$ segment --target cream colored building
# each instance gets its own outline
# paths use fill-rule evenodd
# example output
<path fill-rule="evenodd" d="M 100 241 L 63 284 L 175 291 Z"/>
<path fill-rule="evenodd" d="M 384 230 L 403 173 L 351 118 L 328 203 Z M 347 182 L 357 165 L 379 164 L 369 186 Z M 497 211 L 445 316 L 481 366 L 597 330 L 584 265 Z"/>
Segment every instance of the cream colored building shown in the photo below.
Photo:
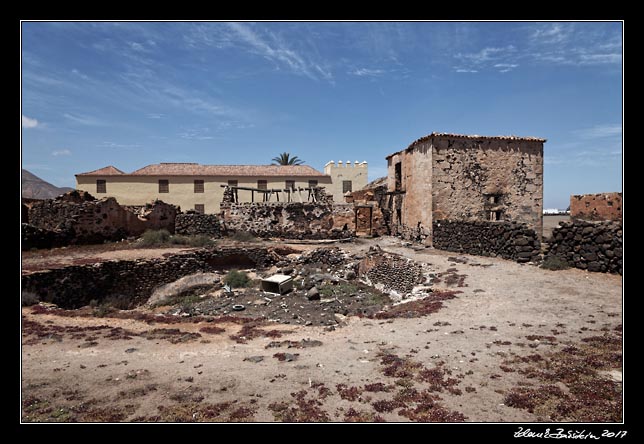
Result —
<path fill-rule="evenodd" d="M 264 189 L 307 188 L 315 185 L 326 187 L 327 192 L 331 192 L 332 176 L 322 173 L 307 165 L 202 165 L 195 163 L 161 163 L 147 166 L 128 174 L 112 166 L 76 175 L 76 189 L 86 191 L 98 198 L 105 197 L 115 197 L 121 205 L 143 205 L 157 199 L 179 206 L 182 211 L 193 209 L 206 213 L 219 213 L 224 189 L 221 185 L 235 185 L 241 187 Z M 245 190 L 238 190 L 238 202 L 262 201 L 262 195 Z M 286 193 L 280 193 L 280 197 L 283 201 Z M 336 199 L 334 194 L 334 201 L 344 202 L 344 199 Z M 308 194 L 304 194 L 305 201 Z"/>
<path fill-rule="evenodd" d="M 332 194 L 335 202 L 346 202 L 344 197 L 347 192 L 358 191 L 368 184 L 368 169 L 366 160 L 361 163 L 356 161 L 352 164 L 349 160 L 344 163 L 339 160 L 337 164 L 333 161 L 328 161 L 324 168 L 324 173 L 331 177 L 331 185 L 326 189 L 327 193 Z"/>

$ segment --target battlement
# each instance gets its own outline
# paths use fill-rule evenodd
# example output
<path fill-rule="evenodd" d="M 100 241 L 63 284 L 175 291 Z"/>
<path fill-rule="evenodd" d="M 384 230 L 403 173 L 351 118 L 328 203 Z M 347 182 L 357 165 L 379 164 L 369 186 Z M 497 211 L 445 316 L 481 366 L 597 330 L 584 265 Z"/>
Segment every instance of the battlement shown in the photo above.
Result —
<path fill-rule="evenodd" d="M 325 164 L 324 169 L 325 174 L 332 174 L 329 172 L 333 169 L 342 168 L 367 168 L 368 164 L 366 161 L 360 162 L 356 160 L 353 164 L 349 160 L 344 163 L 340 159 L 338 162 L 330 161 Z"/>

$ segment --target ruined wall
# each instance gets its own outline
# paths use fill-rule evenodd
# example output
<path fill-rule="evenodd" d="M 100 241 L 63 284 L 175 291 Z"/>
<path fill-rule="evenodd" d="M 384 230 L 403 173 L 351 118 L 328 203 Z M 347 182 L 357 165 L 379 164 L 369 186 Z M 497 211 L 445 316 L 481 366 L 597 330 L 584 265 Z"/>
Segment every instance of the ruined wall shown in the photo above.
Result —
<path fill-rule="evenodd" d="M 571 195 L 570 202 L 570 215 L 573 220 L 578 219 L 594 221 L 607 220 L 618 221 L 622 221 L 622 193 L 613 192 L 615 193 L 586 194 L 584 195 Z"/>
<path fill-rule="evenodd" d="M 389 221 L 389 213 L 385 207 L 387 203 L 387 185 L 381 185 L 376 187 L 353 192 L 350 196 L 347 196 L 347 202 L 354 204 L 357 217 L 357 222 L 355 226 L 356 235 L 368 234 L 368 227 L 371 226 L 371 235 L 376 236 L 381 236 L 390 234 Z M 371 214 L 371 220 L 368 219 Z"/>
<path fill-rule="evenodd" d="M 175 233 L 182 235 L 196 235 L 201 234 L 213 237 L 221 237 L 221 226 L 219 216 L 214 214 L 182 214 L 177 215 L 175 219 Z"/>
<path fill-rule="evenodd" d="M 251 233 L 259 237 L 280 237 L 294 239 L 336 239 L 352 237 L 354 233 L 354 213 L 352 204 L 306 203 L 284 203 L 271 202 L 267 203 L 222 203 L 222 219 L 225 231 L 238 231 Z"/>
<path fill-rule="evenodd" d="M 41 301 L 54 303 L 64 308 L 78 308 L 88 304 L 92 300 L 101 301 L 111 296 L 122 295 L 131 299 L 133 306 L 146 302 L 156 287 L 176 280 L 184 276 L 198 272 L 207 272 L 234 267 L 248 268 L 269 266 L 283 259 L 280 255 L 269 249 L 259 248 L 232 248 L 202 249 L 191 253 L 173 255 L 163 259 L 100 262 L 96 264 L 73 266 L 34 273 L 22 276 L 22 291 L 29 291 L 37 294 Z"/>
<path fill-rule="evenodd" d="M 547 256 L 555 256 L 567 262 L 570 266 L 596 272 L 622 273 L 623 255 L 623 240 L 622 223 L 617 221 L 595 222 L 578 220 L 570 222 L 560 222 L 560 226 L 555 228 L 551 239 Z"/>
<path fill-rule="evenodd" d="M 128 210 L 118 204 L 114 198 L 106 198 L 97 200 L 85 192 L 72 191 L 52 200 L 45 200 L 33 203 L 29 210 L 28 217 L 30 224 L 43 230 L 56 232 L 59 241 L 71 244 L 98 243 L 108 240 L 118 240 L 130 236 L 138 236 L 148 229 L 166 229 L 174 233 L 176 210 L 174 206 L 158 201 L 143 208 L 138 214 Z"/>
<path fill-rule="evenodd" d="M 433 226 L 433 239 L 434 247 L 438 249 L 483 256 L 499 257 L 520 262 L 538 262 L 540 258 L 540 241 L 536 232 L 525 224 L 514 222 L 459 221 L 435 220 Z"/>

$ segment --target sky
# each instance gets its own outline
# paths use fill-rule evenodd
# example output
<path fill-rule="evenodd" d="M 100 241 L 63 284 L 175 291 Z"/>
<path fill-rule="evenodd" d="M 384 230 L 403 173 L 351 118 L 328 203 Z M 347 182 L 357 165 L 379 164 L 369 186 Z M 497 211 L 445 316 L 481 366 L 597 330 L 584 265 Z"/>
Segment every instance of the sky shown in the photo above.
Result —
<path fill-rule="evenodd" d="M 544 208 L 567 208 L 570 194 L 622 191 L 623 26 L 622 22 L 23 22 L 21 26 L 22 76 L 22 167 L 58 186 L 75 186 L 74 174 L 113 165 L 126 173 L 157 162 L 195 162 L 205 164 L 267 164 L 282 151 L 290 152 L 320 171 L 328 161 L 368 161 L 370 180 L 386 175 L 385 156 L 432 132 L 489 135 L 533 136 L 548 139 L 544 146 Z"/>

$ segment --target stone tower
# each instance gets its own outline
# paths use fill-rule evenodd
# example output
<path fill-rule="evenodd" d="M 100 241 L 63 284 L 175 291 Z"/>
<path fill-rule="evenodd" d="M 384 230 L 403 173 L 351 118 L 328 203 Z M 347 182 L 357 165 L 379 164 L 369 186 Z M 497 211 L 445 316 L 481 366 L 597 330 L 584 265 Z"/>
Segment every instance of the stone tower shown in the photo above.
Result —
<path fill-rule="evenodd" d="M 338 160 L 337 164 L 333 161 L 328 161 L 324 168 L 324 173 L 331 177 L 332 184 L 327 188 L 327 192 L 333 195 L 334 202 L 341 203 L 345 202 L 344 195 L 348 192 L 356 191 L 361 189 L 368 184 L 368 165 L 366 161 L 360 163 L 356 160 L 353 164 L 349 161 L 344 162 Z"/>

